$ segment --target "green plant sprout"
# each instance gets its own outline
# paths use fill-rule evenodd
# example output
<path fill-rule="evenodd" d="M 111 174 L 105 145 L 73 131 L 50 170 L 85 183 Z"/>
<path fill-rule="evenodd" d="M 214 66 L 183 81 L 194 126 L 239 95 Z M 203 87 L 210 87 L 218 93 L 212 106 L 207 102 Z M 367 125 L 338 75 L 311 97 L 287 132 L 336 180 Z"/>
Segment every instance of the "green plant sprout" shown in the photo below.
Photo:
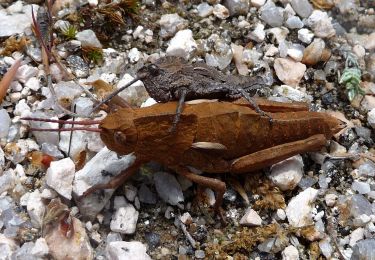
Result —
<path fill-rule="evenodd" d="M 363 95 L 366 93 L 360 88 L 361 76 L 361 71 L 359 67 L 358 61 L 354 55 L 350 53 L 347 57 L 346 60 L 345 64 L 345 68 L 340 78 L 339 82 L 340 84 L 344 84 L 346 89 L 347 95 L 350 102 L 358 95 Z"/>
<path fill-rule="evenodd" d="M 70 40 L 75 39 L 77 32 L 78 32 L 77 29 L 74 25 L 66 24 L 64 24 L 66 25 L 62 27 L 61 30 L 63 34 L 66 38 Z"/>
<path fill-rule="evenodd" d="M 103 58 L 103 51 L 100 49 L 93 49 L 89 51 L 88 50 L 87 57 L 87 58 L 93 62 L 93 63 L 98 64 L 102 62 Z"/>

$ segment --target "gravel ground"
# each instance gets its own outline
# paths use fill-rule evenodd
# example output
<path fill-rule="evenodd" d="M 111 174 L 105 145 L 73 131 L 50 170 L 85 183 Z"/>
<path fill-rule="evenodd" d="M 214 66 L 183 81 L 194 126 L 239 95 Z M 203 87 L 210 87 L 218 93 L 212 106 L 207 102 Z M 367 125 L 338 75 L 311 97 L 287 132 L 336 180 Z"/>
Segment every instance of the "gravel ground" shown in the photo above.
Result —
<path fill-rule="evenodd" d="M 0 92 L 9 87 L 5 96 L 0 95 L 0 259 L 375 259 L 375 159 L 374 140 L 375 118 L 375 5 L 373 1 L 337 0 L 276 0 L 140 1 L 61 0 L 52 5 L 53 20 L 49 22 L 42 1 L 15 1 L 0 0 Z M 331 140 L 324 151 L 294 156 L 262 171 L 237 178 L 226 174 L 214 176 L 228 183 L 223 205 L 227 225 L 223 225 L 213 214 L 214 192 L 196 185 L 155 163 L 144 165 L 134 177 L 116 190 L 105 190 L 77 200 L 87 188 L 97 183 L 106 182 L 130 166 L 135 159 L 134 155 L 119 156 L 105 147 L 97 132 L 75 131 L 72 136 L 69 132 L 36 132 L 30 128 L 58 128 L 58 123 L 30 122 L 20 119 L 27 116 L 71 120 L 71 110 L 87 118 L 97 100 L 134 79 L 138 69 L 164 56 L 179 56 L 193 62 L 202 61 L 228 75 L 261 76 L 268 84 L 256 93 L 269 99 L 284 102 L 298 101 L 307 102 L 313 111 L 325 111 L 347 123 L 347 127 Z M 49 68 L 55 95 L 48 88 L 48 72 L 42 61 L 41 45 L 32 29 L 32 9 L 38 16 L 42 33 L 46 37 L 44 27 L 50 23 L 54 41 L 54 49 Z M 119 95 L 133 106 L 149 106 L 155 103 L 149 96 L 142 82 L 138 81 Z M 12 65 L 16 75 L 5 74 Z M 99 119 L 107 114 L 100 110 Z"/>

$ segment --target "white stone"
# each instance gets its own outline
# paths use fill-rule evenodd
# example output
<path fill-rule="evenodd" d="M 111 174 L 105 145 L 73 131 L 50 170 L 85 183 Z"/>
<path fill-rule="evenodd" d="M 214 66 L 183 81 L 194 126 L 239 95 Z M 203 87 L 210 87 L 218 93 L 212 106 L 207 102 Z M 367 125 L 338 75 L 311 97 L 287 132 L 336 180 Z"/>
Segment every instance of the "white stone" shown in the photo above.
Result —
<path fill-rule="evenodd" d="M 166 53 L 169 56 L 177 56 L 185 58 L 185 59 L 189 59 L 194 53 L 197 49 L 197 44 L 193 38 L 193 34 L 191 30 L 189 29 L 185 29 L 187 30 L 182 30 L 176 33 L 176 35 L 170 40 Z"/>
<path fill-rule="evenodd" d="M 24 85 L 24 86 L 29 88 L 34 91 L 38 91 L 40 89 L 40 85 L 39 80 L 35 77 L 33 77 L 29 79 Z"/>
<path fill-rule="evenodd" d="M 306 101 L 311 101 L 311 97 L 307 95 L 306 94 L 306 93 L 295 88 L 291 87 L 287 85 L 283 85 L 279 86 L 276 86 L 273 91 L 275 94 L 288 98 L 289 100 L 301 102 Z"/>
<path fill-rule="evenodd" d="M 302 41 L 304 43 L 309 44 L 311 43 L 313 38 L 314 38 L 314 34 L 309 30 L 305 28 L 301 28 L 303 29 L 298 30 L 298 39 Z"/>
<path fill-rule="evenodd" d="M 216 67 L 220 69 L 221 70 L 227 67 L 231 62 L 233 58 L 233 52 L 231 47 L 222 37 L 217 34 L 212 34 L 207 40 L 207 44 L 211 46 L 212 46 L 211 51 L 210 53 L 206 53 L 205 58 L 206 64 L 209 66 Z"/>
<path fill-rule="evenodd" d="M 352 184 L 351 188 L 355 191 L 356 191 L 360 194 L 366 194 L 370 192 L 371 190 L 370 185 L 368 183 L 359 181 L 354 181 Z"/>
<path fill-rule="evenodd" d="M 286 214 L 284 210 L 282 209 L 277 209 L 276 214 L 276 216 L 278 220 L 282 220 L 282 221 L 286 219 Z"/>
<path fill-rule="evenodd" d="M 22 99 L 16 104 L 14 112 L 14 115 L 22 117 L 28 116 L 30 115 L 30 111 L 31 109 L 27 104 L 25 99 Z"/>
<path fill-rule="evenodd" d="M 147 100 L 142 103 L 141 107 L 147 107 L 151 106 L 158 103 L 157 102 L 157 101 L 152 98 L 148 98 Z"/>
<path fill-rule="evenodd" d="M 290 245 L 283 250 L 282 255 L 282 259 L 285 260 L 298 260 L 299 258 L 299 254 L 298 250 L 294 246 Z"/>
<path fill-rule="evenodd" d="M 144 37 L 143 33 L 144 31 L 144 27 L 142 26 L 137 26 L 133 33 L 133 38 L 136 39 L 140 38 L 140 39 Z"/>
<path fill-rule="evenodd" d="M 243 60 L 243 55 L 244 47 L 240 45 L 237 45 L 232 43 L 231 46 L 233 54 L 233 59 L 237 69 L 238 73 L 245 76 L 249 74 L 249 70 L 247 66 Z"/>
<path fill-rule="evenodd" d="M 142 81 L 138 81 L 133 84 L 118 94 L 118 95 L 130 104 L 138 107 L 139 106 L 149 98 L 149 96 L 146 90 Z M 121 88 L 127 84 L 135 78 L 130 75 L 131 74 L 125 74 L 121 80 L 120 80 L 116 86 L 117 89 Z"/>
<path fill-rule="evenodd" d="M 13 170 L 11 169 L 4 171 L 0 176 L 0 194 L 1 194 L 6 191 L 10 190 L 15 186 L 17 178 Z"/>
<path fill-rule="evenodd" d="M 216 200 L 215 194 L 213 190 L 209 188 L 206 188 L 204 191 L 205 202 L 207 202 L 209 206 L 213 206 L 215 204 Z"/>
<path fill-rule="evenodd" d="M 128 184 L 126 184 L 124 188 L 125 195 L 126 199 L 132 202 L 133 202 L 137 194 L 137 188 L 135 186 Z"/>
<path fill-rule="evenodd" d="M 373 129 L 375 129 L 375 108 L 374 108 L 369 112 L 368 112 L 367 116 L 367 120 L 369 124 L 370 124 Z"/>
<path fill-rule="evenodd" d="M 166 38 L 174 36 L 176 32 L 185 29 L 188 25 L 188 21 L 179 16 L 176 12 L 172 14 L 163 14 L 158 22 L 160 26 L 160 30 L 159 34 L 162 38 Z"/>
<path fill-rule="evenodd" d="M 63 197 L 69 200 L 72 198 L 72 188 L 73 190 L 72 184 L 75 172 L 75 165 L 73 161 L 69 158 L 65 158 L 58 161 L 52 161 L 47 171 L 46 176 L 46 183 Z"/>
<path fill-rule="evenodd" d="M 296 13 L 292 7 L 290 3 L 288 3 L 285 5 L 284 12 L 284 17 L 287 18 L 291 17 L 292 16 L 296 16 Z"/>
<path fill-rule="evenodd" d="M 9 94 L 10 100 L 12 103 L 16 103 L 21 99 L 22 95 L 20 92 L 14 92 L 16 93 L 11 93 Z"/>
<path fill-rule="evenodd" d="M 332 194 L 332 193 L 330 194 L 326 194 L 325 197 L 325 201 L 327 205 L 327 206 L 331 207 L 335 205 L 338 197 L 336 194 Z"/>
<path fill-rule="evenodd" d="M 39 190 L 35 190 L 29 195 L 27 203 L 27 210 L 28 214 L 30 217 L 31 222 L 35 228 L 40 228 L 42 225 L 43 219 L 45 212 L 46 208 L 42 200 L 41 194 L 40 194 Z"/>
<path fill-rule="evenodd" d="M 45 239 L 43 238 L 38 238 L 35 242 L 35 244 L 31 251 L 31 254 L 36 257 L 42 257 L 46 256 L 49 252 L 49 248 L 47 244 Z"/>
<path fill-rule="evenodd" d="M 0 123 L 1 121 L 0 128 L 0 138 L 6 138 L 8 135 L 9 129 L 11 124 L 11 120 L 9 115 L 6 109 L 0 109 Z"/>
<path fill-rule="evenodd" d="M 59 149 L 67 153 L 70 148 L 70 157 L 74 159 L 78 157 L 81 152 L 87 149 L 90 151 L 97 152 L 101 150 L 104 146 L 103 142 L 102 142 L 100 137 L 100 133 L 95 132 L 83 131 L 74 131 L 74 134 L 72 136 L 72 140 L 70 143 L 70 132 L 64 132 L 60 133 Z M 72 126 L 67 123 L 64 127 L 68 128 Z M 93 128 L 97 128 L 97 126 L 90 126 Z M 76 119 L 77 121 L 86 119 Z M 72 120 L 68 120 L 68 122 L 70 121 Z"/>
<path fill-rule="evenodd" d="M 20 139 L 15 143 L 9 143 L 5 146 L 4 150 L 9 150 L 5 154 L 6 159 L 10 160 L 11 161 L 15 164 L 22 162 L 25 158 L 28 153 L 35 150 L 39 150 L 39 146 L 36 144 L 34 140 L 30 139 Z"/>
<path fill-rule="evenodd" d="M 300 155 L 295 156 L 273 165 L 271 169 L 271 173 L 269 177 L 275 185 L 283 191 L 288 190 L 293 190 L 297 186 L 301 179 L 303 175 L 303 168 L 304 164 Z"/>
<path fill-rule="evenodd" d="M 249 38 L 257 42 L 263 42 L 265 38 L 266 34 L 264 30 L 265 26 L 263 24 L 259 23 L 258 23 L 253 31 L 249 33 Z"/>
<path fill-rule="evenodd" d="M 314 10 L 312 5 L 310 4 L 308 0 L 291 0 L 290 3 L 296 13 L 300 16 L 304 18 L 307 18 L 313 11 Z"/>
<path fill-rule="evenodd" d="M 366 51 L 364 47 L 362 45 L 356 44 L 357 45 L 353 46 L 353 53 L 360 59 L 364 57 L 366 53 Z"/>
<path fill-rule="evenodd" d="M 177 205 L 185 200 L 184 199 L 184 198 L 181 187 L 177 180 L 176 179 L 172 174 L 165 172 L 158 172 L 153 174 L 153 177 L 155 185 L 156 190 L 161 198 L 167 203 L 171 204 L 172 205 Z"/>
<path fill-rule="evenodd" d="M 88 0 L 89 5 L 92 7 L 96 7 L 98 4 L 98 0 Z"/>
<path fill-rule="evenodd" d="M 1 249 L 0 254 L 0 258 L 5 260 L 12 259 L 12 255 L 14 251 L 16 251 L 19 247 L 15 240 L 7 237 L 1 233 L 0 234 L 0 247 Z"/>
<path fill-rule="evenodd" d="M 57 195 L 57 194 L 54 190 L 47 188 L 46 188 L 42 190 L 41 197 L 44 199 L 48 199 L 50 200 L 56 197 Z"/>
<path fill-rule="evenodd" d="M 300 62 L 297 62 L 290 59 L 281 58 L 277 58 L 274 63 L 274 67 L 277 77 L 284 83 L 291 86 L 297 86 L 299 82 L 302 78 L 306 70 L 306 65 Z"/>
<path fill-rule="evenodd" d="M 202 3 L 197 6 L 198 15 L 201 17 L 206 17 L 212 14 L 213 12 L 213 7 L 205 2 Z"/>
<path fill-rule="evenodd" d="M 294 44 L 287 50 L 287 55 L 293 59 L 293 60 L 298 61 L 298 62 L 302 60 L 304 51 L 304 47 L 302 45 L 298 45 Z"/>
<path fill-rule="evenodd" d="M 284 19 L 284 9 L 275 5 L 276 4 L 272 1 L 267 1 L 265 5 L 263 5 L 260 9 L 260 14 L 259 18 L 262 20 L 271 27 L 278 27 L 282 26 Z"/>
<path fill-rule="evenodd" d="M 186 212 L 182 214 L 180 218 L 181 222 L 186 225 L 190 225 L 188 224 L 192 223 L 193 220 L 189 212 Z"/>
<path fill-rule="evenodd" d="M 83 48 L 84 47 L 89 47 L 102 48 L 102 46 L 100 42 L 96 36 L 95 32 L 90 29 L 88 29 L 77 33 L 76 35 L 76 39 L 80 41 Z"/>
<path fill-rule="evenodd" d="M 71 229 L 68 236 L 61 230 L 62 226 L 57 223 L 50 228 L 46 233 L 45 238 L 48 245 L 49 249 L 50 258 L 55 259 L 93 259 L 93 249 L 90 244 L 89 237 L 88 237 L 84 226 L 82 222 L 75 217 L 71 217 L 70 221 Z"/>
<path fill-rule="evenodd" d="M 7 12 L 10 14 L 19 13 L 21 12 L 23 8 L 23 4 L 22 1 L 17 1 L 11 5 L 7 8 Z"/>
<path fill-rule="evenodd" d="M 296 16 L 292 16 L 288 18 L 285 23 L 288 28 L 291 29 L 298 29 L 303 28 L 304 24 L 303 23 L 300 19 L 300 18 Z"/>
<path fill-rule="evenodd" d="M 30 66 L 26 64 L 24 65 L 22 65 L 19 67 L 15 76 L 15 79 L 19 80 L 22 84 L 23 83 L 27 82 L 30 78 L 37 76 L 38 72 L 38 68 Z"/>
<path fill-rule="evenodd" d="M 349 244 L 352 248 L 357 242 L 358 241 L 364 238 L 364 228 L 360 228 L 362 227 L 355 229 L 350 235 L 350 239 Z"/>
<path fill-rule="evenodd" d="M 76 109 L 76 113 L 81 115 L 85 115 L 89 116 L 93 108 L 94 104 L 94 103 L 90 98 L 84 97 L 79 97 L 75 99 L 74 99 L 73 103 Z"/>
<path fill-rule="evenodd" d="M 151 260 L 151 258 L 146 252 L 147 249 L 145 245 L 140 242 L 136 241 L 129 242 L 121 241 L 115 241 L 109 243 L 106 248 L 106 256 L 108 260 L 127 260 L 131 259 L 144 260 Z"/>
<path fill-rule="evenodd" d="M 133 234 L 135 231 L 139 213 L 134 207 L 132 204 L 127 204 L 126 206 L 118 208 L 113 216 L 111 221 L 110 226 L 111 231 L 116 232 L 118 232 L 124 234 Z"/>
<path fill-rule="evenodd" d="M 261 226 L 262 224 L 262 220 L 258 213 L 254 210 L 250 208 L 248 208 L 245 213 L 244 215 L 241 219 L 239 223 L 242 225 L 249 226 Z"/>
<path fill-rule="evenodd" d="M 131 48 L 128 54 L 129 61 L 132 63 L 135 63 L 139 61 L 140 59 L 142 54 L 141 53 L 137 48 Z"/>
<path fill-rule="evenodd" d="M 32 132 L 38 143 L 39 144 L 47 143 L 55 145 L 57 145 L 59 141 L 59 133 L 55 132 L 50 132 L 34 131 Z M 39 128 L 56 129 L 60 126 L 58 123 L 43 122 L 31 121 L 32 122 L 25 121 L 21 121 L 24 123 L 29 123 L 32 128 Z M 42 118 L 59 119 L 56 117 L 49 117 L 49 115 L 44 113 L 44 112 L 39 111 L 34 113 L 30 116 L 38 118 Z"/>
<path fill-rule="evenodd" d="M 1 10 L 0 11 L 0 37 L 5 37 L 18 34 L 24 33 L 25 29 L 29 28 L 30 27 L 32 23 L 31 10 L 31 5 L 28 5 L 23 7 L 23 12 L 25 13 L 17 13 L 10 15 L 8 15 L 5 11 Z M 38 5 L 33 5 L 34 11 L 36 14 L 39 7 Z"/>
<path fill-rule="evenodd" d="M 265 4 L 266 0 L 251 0 L 251 6 L 253 6 L 259 8 Z"/>
<path fill-rule="evenodd" d="M 354 226 L 359 227 L 365 226 L 365 225 L 371 221 L 372 221 L 372 218 L 369 216 L 365 214 L 363 214 L 361 215 L 356 217 L 353 221 Z"/>
<path fill-rule="evenodd" d="M 286 40 L 287 35 L 288 37 L 289 31 L 286 27 L 275 27 L 266 30 L 266 34 L 271 36 L 275 39 L 277 44 L 279 44 Z"/>
<path fill-rule="evenodd" d="M 231 16 L 238 15 L 245 15 L 248 13 L 250 5 L 250 0 L 224 0 L 223 3 L 228 9 L 229 11 Z"/>
<path fill-rule="evenodd" d="M 319 10 L 314 10 L 311 15 L 307 18 L 306 23 L 313 31 L 315 36 L 322 38 L 329 38 L 335 36 L 336 32 L 327 13 Z"/>
<path fill-rule="evenodd" d="M 12 81 L 10 84 L 9 88 L 14 92 L 21 92 L 23 88 L 23 86 L 17 81 Z"/>
<path fill-rule="evenodd" d="M 241 29 L 245 28 L 249 28 L 251 25 L 248 21 L 244 20 L 240 21 L 238 24 L 238 28 L 242 28 Z"/>
<path fill-rule="evenodd" d="M 286 209 L 286 213 L 289 223 L 294 227 L 303 227 L 312 224 L 312 215 L 311 213 L 313 209 L 313 204 L 317 197 L 319 191 L 313 188 L 308 188 L 301 192 L 296 196 L 291 199 Z"/>
<path fill-rule="evenodd" d="M 332 140 L 330 143 L 330 154 L 335 156 L 346 155 L 347 151 L 345 147 L 339 144 L 339 143 Z"/>
<path fill-rule="evenodd" d="M 330 239 L 329 238 L 325 238 L 327 239 L 324 239 L 319 242 L 319 246 L 322 253 L 327 259 L 330 259 L 333 252 L 333 248 L 330 243 Z"/>
<path fill-rule="evenodd" d="M 213 10 L 213 14 L 218 18 L 223 20 L 228 18 L 230 14 L 228 9 L 223 5 L 219 4 L 215 4 Z"/>
<path fill-rule="evenodd" d="M 114 152 L 107 149 L 109 148 L 104 147 L 89 161 L 86 164 L 80 171 L 76 172 L 73 184 L 73 192 L 75 196 L 81 196 L 86 190 L 94 185 L 101 183 L 107 183 L 115 176 L 127 168 L 133 163 L 135 158 L 132 154 L 124 156 L 119 156 Z M 110 198 L 114 190 L 112 189 L 107 189 L 101 194 L 93 194 L 82 198 L 77 204 L 82 214 L 89 217 L 95 217 L 102 209 Z M 102 173 L 110 173 L 108 174 L 104 174 L 104 177 Z"/>

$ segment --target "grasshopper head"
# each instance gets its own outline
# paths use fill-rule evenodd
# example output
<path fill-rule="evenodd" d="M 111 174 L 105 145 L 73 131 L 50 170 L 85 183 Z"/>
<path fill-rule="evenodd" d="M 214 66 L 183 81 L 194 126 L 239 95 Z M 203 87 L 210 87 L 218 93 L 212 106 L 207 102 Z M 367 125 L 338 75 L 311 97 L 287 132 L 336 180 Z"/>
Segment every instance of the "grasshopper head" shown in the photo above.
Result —
<path fill-rule="evenodd" d="M 110 114 L 106 117 L 100 125 L 101 130 L 102 128 L 101 137 L 102 140 L 110 150 L 114 151 L 119 154 L 128 154 L 134 152 L 138 139 L 137 132 L 133 122 L 133 113 L 131 109 L 126 108 L 117 111 L 116 113 Z"/>
<path fill-rule="evenodd" d="M 137 77 L 141 79 L 150 78 L 154 77 L 159 75 L 161 71 L 159 67 L 155 64 L 149 64 L 139 69 L 137 73 Z"/>

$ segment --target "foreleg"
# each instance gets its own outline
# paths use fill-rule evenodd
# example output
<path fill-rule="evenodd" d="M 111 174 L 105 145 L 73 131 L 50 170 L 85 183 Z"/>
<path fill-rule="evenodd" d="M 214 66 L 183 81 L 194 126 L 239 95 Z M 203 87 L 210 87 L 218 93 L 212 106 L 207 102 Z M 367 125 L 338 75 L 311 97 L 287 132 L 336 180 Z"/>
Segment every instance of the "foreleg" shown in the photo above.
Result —
<path fill-rule="evenodd" d="M 100 184 L 95 185 L 86 190 L 80 197 L 80 198 L 85 197 L 93 193 L 98 190 L 107 189 L 115 189 L 131 177 L 136 173 L 138 168 L 141 166 L 141 162 L 136 161 L 128 168 L 109 181 L 108 183 Z"/>
<path fill-rule="evenodd" d="M 169 131 L 171 133 L 172 133 L 176 130 L 178 122 L 179 122 L 181 114 L 183 110 L 185 100 L 187 92 L 187 90 L 185 89 L 183 89 L 179 91 L 179 101 L 176 109 L 176 113 L 173 121 L 172 126 Z"/>
<path fill-rule="evenodd" d="M 252 97 L 242 88 L 239 88 L 237 89 L 240 93 L 251 105 L 257 113 L 263 116 L 265 116 L 269 118 L 269 122 L 272 123 L 273 121 L 272 117 L 267 114 L 262 110 L 260 109 L 258 105 Z"/>

